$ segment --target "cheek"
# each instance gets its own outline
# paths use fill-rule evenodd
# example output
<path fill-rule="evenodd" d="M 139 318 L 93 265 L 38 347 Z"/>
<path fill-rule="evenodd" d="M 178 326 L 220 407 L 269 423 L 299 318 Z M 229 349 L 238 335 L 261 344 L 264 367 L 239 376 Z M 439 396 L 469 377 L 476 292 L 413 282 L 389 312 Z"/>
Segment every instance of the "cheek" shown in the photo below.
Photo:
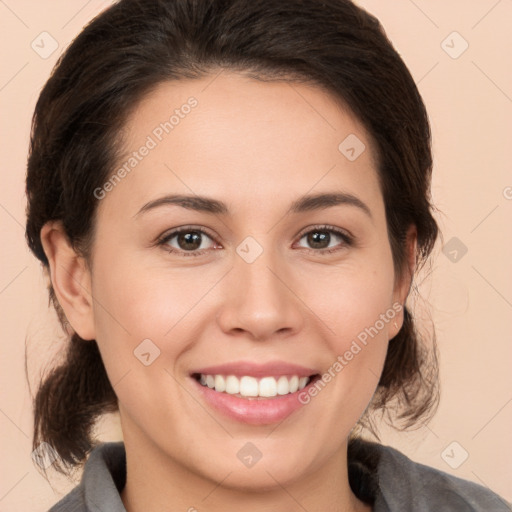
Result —
<path fill-rule="evenodd" d="M 201 335 L 201 329 L 212 317 L 208 315 L 210 308 L 205 298 L 222 276 L 218 269 L 203 273 L 196 268 L 173 270 L 168 267 L 147 266 L 142 258 L 137 261 L 119 253 L 115 259 L 116 265 L 111 265 L 110 260 L 99 253 L 95 261 L 92 288 L 95 299 L 94 318 L 97 341 L 110 381 L 114 384 L 130 372 L 130 380 L 137 379 L 138 392 L 152 395 L 154 387 L 160 379 L 164 389 L 169 388 L 169 375 L 164 370 L 174 373 L 175 367 L 180 361 L 180 355 L 187 351 Z M 117 387 L 116 392 L 123 393 Z"/>
<path fill-rule="evenodd" d="M 322 380 L 327 384 L 337 390 L 339 401 L 362 413 L 374 392 L 379 380 L 386 357 L 390 330 L 401 309 L 400 305 L 393 303 L 394 276 L 391 252 L 383 251 L 375 257 L 349 265 L 339 269 L 326 269 L 315 274 L 314 286 L 303 287 L 304 301 L 321 321 L 317 324 L 325 333 L 326 347 L 326 371 Z"/>
<path fill-rule="evenodd" d="M 95 311 L 96 326 L 100 335 L 108 333 L 112 329 L 119 333 L 119 327 L 126 327 L 120 331 L 128 334 L 131 338 L 155 336 L 162 339 L 198 302 L 210 286 L 208 277 L 193 270 L 172 272 L 169 268 L 147 268 L 142 261 L 130 261 L 120 258 L 115 265 L 104 265 L 98 264 L 95 268 L 93 283 L 93 292 L 99 304 Z"/>
<path fill-rule="evenodd" d="M 185 307 L 192 299 L 187 296 L 187 289 L 181 286 L 169 286 L 168 280 L 154 276 L 144 270 L 141 265 L 122 257 L 116 258 L 116 264 L 111 264 L 99 254 L 94 265 L 92 287 L 94 299 L 94 321 L 97 341 L 110 379 L 113 384 L 128 372 L 140 378 L 141 383 L 148 377 L 148 367 L 144 363 L 148 361 L 161 363 L 162 358 L 158 359 L 164 351 L 163 341 L 170 337 L 166 335 L 186 312 Z M 167 344 L 165 351 L 180 350 L 176 344 Z"/>
<path fill-rule="evenodd" d="M 315 274 L 314 285 L 305 284 L 301 290 L 305 301 L 322 321 L 328 330 L 335 349 L 339 353 L 347 349 L 347 343 L 357 338 L 364 343 L 366 334 L 371 331 L 372 337 L 387 338 L 388 330 L 396 313 L 393 307 L 394 276 L 391 255 L 384 252 L 379 257 L 366 262 L 362 261 L 354 262 L 337 269 L 333 268 L 319 269 Z"/>
<path fill-rule="evenodd" d="M 99 258 L 95 261 L 93 284 L 93 293 L 96 300 L 94 314 L 96 338 L 109 379 L 113 386 L 124 413 L 141 425 L 146 418 L 153 418 L 160 425 L 162 416 L 172 416 L 172 409 L 163 406 L 163 397 L 176 396 L 180 388 L 171 376 L 174 372 L 174 364 L 190 342 L 190 338 L 184 336 L 182 324 L 186 325 L 187 313 L 200 297 L 200 291 L 194 286 L 187 287 L 185 282 L 165 276 L 165 271 L 148 271 L 140 261 L 136 264 L 120 257 L 115 265 L 102 265 Z"/>

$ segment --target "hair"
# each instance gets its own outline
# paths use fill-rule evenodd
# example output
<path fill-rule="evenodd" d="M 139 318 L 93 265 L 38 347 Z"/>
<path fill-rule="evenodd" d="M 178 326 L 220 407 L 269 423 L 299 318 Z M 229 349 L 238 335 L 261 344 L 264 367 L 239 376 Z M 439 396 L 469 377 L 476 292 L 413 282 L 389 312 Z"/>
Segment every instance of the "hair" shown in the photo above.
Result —
<path fill-rule="evenodd" d="M 39 96 L 33 118 L 26 184 L 28 200 L 26 234 L 29 247 L 47 270 L 48 263 L 39 234 L 46 221 L 60 220 L 71 245 L 87 260 L 90 256 L 98 201 L 93 192 L 111 177 L 122 146 L 123 129 L 130 113 L 157 85 L 167 81 L 197 79 L 225 69 L 239 72 L 260 80 L 310 83 L 322 88 L 347 106 L 364 125 L 373 143 L 396 276 L 408 271 L 405 237 L 410 224 L 417 226 L 417 267 L 425 264 L 439 233 L 430 199 L 432 164 L 430 127 L 426 110 L 413 78 L 376 18 L 348 0 L 282 0 L 278 2 L 260 0 L 121 0 L 97 16 L 85 27 L 60 58 Z M 70 337 L 64 361 L 42 379 L 34 400 L 34 447 L 44 440 L 57 450 L 64 467 L 80 465 L 94 445 L 91 428 L 102 414 L 117 410 L 117 398 L 106 373 L 96 342 L 83 340 L 75 333 Z M 430 348 L 418 333 L 411 312 L 404 305 L 404 323 L 398 334 L 391 340 L 376 393 L 367 412 L 386 409 L 393 402 L 401 428 L 408 428 L 432 413 L 438 404 L 437 360 L 433 335 Z M 58 312 L 60 308 L 50 283 L 49 296 Z"/>

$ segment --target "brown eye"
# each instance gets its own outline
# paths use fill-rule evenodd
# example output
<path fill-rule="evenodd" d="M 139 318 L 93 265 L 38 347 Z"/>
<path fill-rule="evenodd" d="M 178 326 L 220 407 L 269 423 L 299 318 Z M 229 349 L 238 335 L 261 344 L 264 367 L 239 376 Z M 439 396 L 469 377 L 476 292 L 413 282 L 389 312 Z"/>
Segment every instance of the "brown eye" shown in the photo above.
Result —
<path fill-rule="evenodd" d="M 202 240 L 202 235 L 198 232 L 187 232 L 185 233 L 181 233 L 177 236 L 177 240 L 179 248 L 186 251 L 195 250 L 200 248 Z"/>
<path fill-rule="evenodd" d="M 210 236 L 200 229 L 183 228 L 172 231 L 160 240 L 159 245 L 164 246 L 170 253 L 180 253 L 193 256 L 203 254 L 203 250 L 206 250 L 215 248 L 215 242 Z"/>
<path fill-rule="evenodd" d="M 328 247 L 331 239 L 330 233 L 326 231 L 315 231 L 306 235 L 307 237 L 307 241 L 311 248 L 322 249 Z"/>
<path fill-rule="evenodd" d="M 300 238 L 299 246 L 311 250 L 316 250 L 319 254 L 332 252 L 352 245 L 352 237 L 346 233 L 340 230 L 326 226 L 322 226 L 304 233 Z"/>

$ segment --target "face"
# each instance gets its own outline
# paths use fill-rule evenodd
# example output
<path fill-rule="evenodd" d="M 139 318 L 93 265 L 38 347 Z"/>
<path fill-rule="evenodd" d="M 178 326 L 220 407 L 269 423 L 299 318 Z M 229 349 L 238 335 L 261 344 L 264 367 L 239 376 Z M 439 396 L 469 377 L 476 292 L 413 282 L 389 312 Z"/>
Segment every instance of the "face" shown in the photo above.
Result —
<path fill-rule="evenodd" d="M 230 472 L 229 485 L 261 488 L 274 483 L 267 470 L 282 484 L 319 471 L 342 459 L 349 433 L 371 400 L 384 364 L 388 342 L 401 325 L 400 305 L 407 285 L 396 280 L 372 143 L 365 129 L 351 113 L 318 87 L 295 84 L 261 82 L 225 71 L 216 78 L 162 84 L 143 101 L 125 125 L 124 154 L 116 166 L 117 175 L 97 194 L 99 198 L 90 274 L 93 302 L 89 320 L 119 401 L 124 440 L 169 467 L 184 468 L 192 475 L 216 481 Z"/>

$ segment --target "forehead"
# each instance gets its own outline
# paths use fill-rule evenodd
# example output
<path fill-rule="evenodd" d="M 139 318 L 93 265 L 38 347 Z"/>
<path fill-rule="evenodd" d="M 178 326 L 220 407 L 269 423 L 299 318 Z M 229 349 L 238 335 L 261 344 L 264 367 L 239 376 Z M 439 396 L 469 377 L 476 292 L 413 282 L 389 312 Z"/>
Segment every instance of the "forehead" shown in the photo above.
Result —
<path fill-rule="evenodd" d="M 286 82 L 265 82 L 224 71 L 217 75 L 209 75 L 201 79 L 162 83 L 143 99 L 126 122 L 124 133 L 124 151 L 114 170 L 125 167 L 122 186 L 116 186 L 111 196 L 119 195 L 122 189 L 130 189 L 131 202 L 141 204 L 164 192 L 190 193 L 228 197 L 231 201 L 258 202 L 273 194 L 276 200 L 285 199 L 285 194 L 302 195 L 311 190 L 342 188 L 349 193 L 359 192 L 369 196 L 379 193 L 372 140 L 362 124 L 342 102 L 316 86 Z"/>

